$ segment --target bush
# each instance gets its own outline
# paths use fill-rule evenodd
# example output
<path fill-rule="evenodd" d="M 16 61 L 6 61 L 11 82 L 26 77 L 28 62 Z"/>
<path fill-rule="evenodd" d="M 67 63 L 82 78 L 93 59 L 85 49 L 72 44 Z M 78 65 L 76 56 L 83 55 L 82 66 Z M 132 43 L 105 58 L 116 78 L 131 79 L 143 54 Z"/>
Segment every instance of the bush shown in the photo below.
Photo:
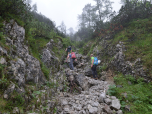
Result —
<path fill-rule="evenodd" d="M 108 94 L 111 96 L 116 96 L 117 94 L 117 89 L 115 85 L 110 85 L 108 90 Z"/>
<path fill-rule="evenodd" d="M 49 79 L 49 76 L 50 70 L 42 63 L 41 67 L 42 71 L 43 72 L 45 77 L 47 78 L 45 79 Z"/>
<path fill-rule="evenodd" d="M 126 75 L 126 79 L 132 82 L 133 83 L 137 82 L 136 81 L 136 80 L 133 76 L 129 75 Z"/>
<path fill-rule="evenodd" d="M 102 71 L 100 70 L 105 71 L 106 70 L 108 66 L 105 64 L 101 65 L 103 66 L 99 66 L 99 71 Z"/>
<path fill-rule="evenodd" d="M 17 92 L 13 92 L 13 94 L 11 98 L 11 99 L 8 100 L 6 106 L 5 105 L 5 110 L 7 110 L 12 111 L 13 107 L 19 107 L 23 106 L 25 101 L 23 97 L 19 94 Z"/>
<path fill-rule="evenodd" d="M 31 7 L 25 3 L 25 0 L 0 0 L 0 15 L 5 18 L 9 17 L 8 16 L 8 14 L 12 14 L 17 16 L 26 20 L 27 19 L 29 15 L 28 14 L 30 13 L 28 13 Z"/>
<path fill-rule="evenodd" d="M 71 40 L 70 42 L 70 38 L 64 38 L 62 39 L 63 41 L 63 47 L 66 48 L 70 45 L 72 45 Z"/>

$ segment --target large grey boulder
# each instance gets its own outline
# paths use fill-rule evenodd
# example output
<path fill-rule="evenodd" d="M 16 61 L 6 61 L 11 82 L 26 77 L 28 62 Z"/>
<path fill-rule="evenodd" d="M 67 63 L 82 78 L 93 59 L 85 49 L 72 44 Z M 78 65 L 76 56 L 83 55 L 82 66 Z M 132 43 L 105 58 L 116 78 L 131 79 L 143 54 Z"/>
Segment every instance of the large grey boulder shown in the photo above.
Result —
<path fill-rule="evenodd" d="M 60 67 L 60 62 L 59 58 L 55 56 L 54 52 L 52 51 L 50 45 L 51 47 L 52 42 L 50 41 L 46 46 L 46 48 L 42 50 L 42 58 L 41 59 L 44 64 L 44 66 L 45 64 L 47 68 L 53 67 L 54 69 L 58 69 L 59 65 Z"/>
<path fill-rule="evenodd" d="M 30 55 L 29 54 L 26 62 L 27 66 L 26 67 L 26 76 L 27 74 L 26 78 L 26 82 L 27 82 L 31 81 L 35 83 L 44 83 L 46 80 L 44 76 L 44 75 L 41 70 L 40 63 L 37 59 Z"/>
<path fill-rule="evenodd" d="M 41 59 L 44 64 L 49 68 L 51 65 L 52 63 L 53 65 L 53 61 L 54 57 L 53 56 L 48 49 L 44 49 L 42 52 L 42 59 Z"/>
<path fill-rule="evenodd" d="M 17 58 L 14 60 L 10 61 L 11 65 L 9 70 L 13 73 L 14 79 L 18 82 L 18 86 L 23 86 L 25 83 L 25 77 L 26 67 L 25 63 L 22 59 L 18 58 Z"/>
<path fill-rule="evenodd" d="M 90 66 L 86 66 L 84 69 L 86 77 L 87 76 L 92 76 L 92 71 Z"/>
<path fill-rule="evenodd" d="M 76 80 L 83 90 L 87 91 L 89 89 L 89 85 L 88 80 L 83 74 L 79 74 L 75 76 L 75 78 Z"/>

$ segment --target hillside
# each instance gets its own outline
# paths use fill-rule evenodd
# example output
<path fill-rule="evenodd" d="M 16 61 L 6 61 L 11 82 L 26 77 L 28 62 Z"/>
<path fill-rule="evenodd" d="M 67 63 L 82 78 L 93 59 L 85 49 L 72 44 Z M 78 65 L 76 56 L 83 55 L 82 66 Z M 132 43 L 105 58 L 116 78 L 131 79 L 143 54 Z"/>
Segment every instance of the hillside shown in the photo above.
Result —
<path fill-rule="evenodd" d="M 132 21 L 128 24 L 128 26 L 119 32 L 113 37 L 110 36 L 110 35 L 98 37 L 97 39 L 90 41 L 80 50 L 82 54 L 87 54 L 88 56 L 92 53 L 96 56 L 101 60 L 101 65 L 98 66 L 98 72 L 101 80 L 109 80 L 109 78 L 113 78 L 115 83 L 115 85 L 110 86 L 110 87 L 109 91 L 111 95 L 115 95 L 121 100 L 122 108 L 123 109 L 125 113 L 134 113 L 138 114 L 141 113 L 145 113 L 147 114 L 151 112 L 151 92 L 150 92 L 152 88 L 151 82 L 152 78 L 152 64 L 151 60 L 152 56 L 152 47 L 151 49 L 152 42 L 152 38 L 151 40 L 152 34 L 152 17 L 145 19 L 140 19 Z M 110 73 L 110 77 L 103 75 L 107 74 Z"/>
<path fill-rule="evenodd" d="M 3 111 L 10 111 L 15 107 L 20 106 L 22 111 L 23 109 L 23 104 L 24 106 L 24 107 L 30 103 L 31 105 L 34 101 L 35 102 L 33 98 L 33 92 L 35 92 L 40 88 L 42 89 L 44 84 L 48 84 L 48 87 L 51 87 L 53 90 L 56 83 L 50 83 L 50 80 L 54 80 L 54 74 L 58 72 L 60 72 L 60 65 L 64 59 L 64 56 L 66 56 L 64 51 L 66 47 L 65 48 L 67 41 L 64 45 L 64 39 L 54 33 L 50 39 L 46 39 L 42 37 L 40 38 L 33 38 L 32 36 L 26 37 L 25 36 L 26 32 L 24 28 L 20 26 L 13 20 L 13 19 L 8 22 L 4 21 L 1 30 L 2 30 L 0 38 L 0 68 L 1 72 L 0 79 L 0 91 L 1 97 L 0 110 Z M 33 101 L 26 101 L 27 99 L 25 98 L 32 99 L 33 99 Z M 25 102 L 30 102 L 28 103 L 25 104 Z"/>
<path fill-rule="evenodd" d="M 151 114 L 152 110 L 152 82 L 152 32 L 152 25 L 151 8 L 152 4 L 148 1 L 126 0 L 117 15 L 109 9 L 111 5 L 111 2 L 102 0 L 104 4 L 102 4 L 101 0 L 95 0 L 97 4 L 95 5 L 88 4 L 84 7 L 81 15 L 79 15 L 80 27 L 78 31 L 74 34 L 67 35 L 65 32 L 59 30 L 53 21 L 41 14 L 37 13 L 36 8 L 30 6 L 30 0 L 17 0 L 1 0 L 0 3 L 1 8 L 0 11 L 0 114 L 59 114 L 131 114 Z M 93 78 L 90 66 L 90 55 L 92 54 L 102 61 L 98 64 L 97 69 L 98 79 Z M 71 70 L 66 60 L 67 54 L 65 50 L 68 46 L 72 46 L 72 51 L 75 52 L 77 61 L 73 61 L 74 70 Z M 106 5 L 104 10 L 98 8 L 104 5 Z M 103 20 L 109 16 L 109 21 L 105 22 Z"/>

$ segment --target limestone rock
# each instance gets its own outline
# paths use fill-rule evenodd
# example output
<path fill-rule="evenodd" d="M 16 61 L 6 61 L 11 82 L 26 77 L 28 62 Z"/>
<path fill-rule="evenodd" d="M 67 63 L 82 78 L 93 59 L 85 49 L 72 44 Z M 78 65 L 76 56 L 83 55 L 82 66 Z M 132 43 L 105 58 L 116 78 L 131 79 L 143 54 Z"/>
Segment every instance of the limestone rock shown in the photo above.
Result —
<path fill-rule="evenodd" d="M 75 76 L 76 79 L 79 84 L 83 89 L 84 91 L 85 89 L 85 91 L 89 89 L 89 86 L 87 78 L 84 78 L 86 77 L 82 74 L 78 74 L 80 75 Z"/>
<path fill-rule="evenodd" d="M 18 107 L 14 107 L 13 112 L 13 114 L 19 114 L 19 108 Z"/>
<path fill-rule="evenodd" d="M 91 68 L 87 66 L 86 68 L 85 66 L 85 75 L 88 76 L 92 76 L 92 72 Z"/>
<path fill-rule="evenodd" d="M 12 94 L 15 88 L 15 84 L 13 83 L 11 84 L 10 84 L 8 88 L 7 87 L 7 91 L 6 89 L 4 93 L 4 98 L 8 99 L 11 94 L 11 92 Z"/>
<path fill-rule="evenodd" d="M 6 64 L 6 62 L 5 58 L 1 57 L 3 58 L 0 58 L 0 64 L 3 64 L 1 65 Z"/>
<path fill-rule="evenodd" d="M 120 109 L 121 105 L 119 100 L 117 99 L 113 100 L 112 101 L 111 108 L 116 110 L 117 111 Z"/>
<path fill-rule="evenodd" d="M 118 114 L 123 114 L 122 110 L 118 110 L 117 113 Z"/>
<path fill-rule="evenodd" d="M 108 105 L 106 105 L 103 107 L 103 111 L 104 111 L 108 114 L 112 114 L 112 111 Z"/>
<path fill-rule="evenodd" d="M 112 101 L 110 100 L 112 99 L 107 98 L 105 99 L 104 100 L 107 105 L 110 105 Z"/>

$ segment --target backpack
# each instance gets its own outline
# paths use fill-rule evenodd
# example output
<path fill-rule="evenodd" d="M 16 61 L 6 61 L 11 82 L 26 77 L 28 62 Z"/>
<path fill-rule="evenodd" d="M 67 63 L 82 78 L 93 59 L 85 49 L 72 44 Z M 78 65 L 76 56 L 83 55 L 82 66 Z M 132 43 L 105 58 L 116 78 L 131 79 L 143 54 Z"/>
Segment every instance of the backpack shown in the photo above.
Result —
<path fill-rule="evenodd" d="M 71 53 L 72 57 L 70 58 L 76 58 L 76 56 L 74 52 Z"/>
<path fill-rule="evenodd" d="M 96 57 L 94 57 L 94 65 L 98 65 L 98 58 Z"/>
<path fill-rule="evenodd" d="M 67 52 L 70 52 L 71 51 L 71 47 L 70 46 L 67 48 Z"/>

